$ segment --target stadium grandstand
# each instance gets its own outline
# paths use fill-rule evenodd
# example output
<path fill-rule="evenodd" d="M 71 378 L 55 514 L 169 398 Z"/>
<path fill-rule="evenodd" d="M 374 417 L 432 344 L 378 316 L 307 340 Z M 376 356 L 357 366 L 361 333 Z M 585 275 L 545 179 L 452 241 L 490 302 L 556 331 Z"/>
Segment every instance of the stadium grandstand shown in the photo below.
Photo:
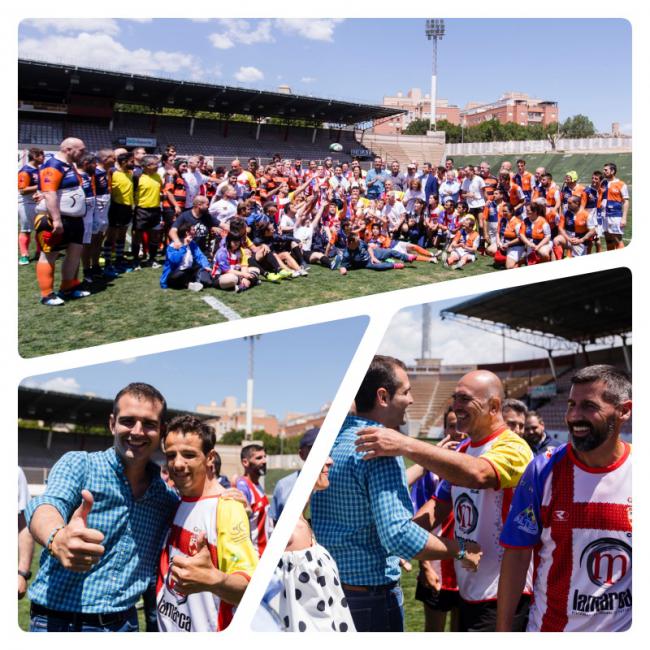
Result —
<path fill-rule="evenodd" d="M 236 158 L 256 157 L 264 161 L 277 153 L 289 157 L 321 160 L 331 154 L 329 146 L 336 142 L 344 148 L 335 155 L 342 162 L 353 157 L 372 158 L 373 152 L 361 145 L 357 139 L 357 128 L 404 111 L 399 109 L 292 94 L 288 92 L 272 92 L 206 83 L 191 82 L 27 60 L 18 60 L 18 141 L 21 149 L 37 146 L 47 149 L 57 147 L 63 138 L 73 136 L 81 138 L 90 151 L 108 146 L 145 147 L 149 153 L 159 153 L 171 142 L 182 155 L 201 154 L 212 157 L 214 164 L 222 164 Z M 424 159 L 426 151 L 420 151 L 418 158 Z"/>
<path fill-rule="evenodd" d="M 414 401 L 408 412 L 409 434 L 435 438 L 440 434 L 443 416 L 456 383 L 461 376 L 472 369 L 486 369 L 494 372 L 502 379 L 507 397 L 521 400 L 541 415 L 550 434 L 561 440 L 566 438 L 564 416 L 571 377 L 574 371 L 587 365 L 604 363 L 631 372 L 631 331 L 632 315 L 631 273 L 626 269 L 616 269 L 513 288 L 482 295 L 459 303 L 441 312 L 441 318 L 489 332 L 545 350 L 546 357 L 508 362 L 465 365 L 445 365 L 441 358 L 419 358 L 408 370 Z M 631 420 L 622 428 L 625 436 L 631 436 L 632 425 Z"/>

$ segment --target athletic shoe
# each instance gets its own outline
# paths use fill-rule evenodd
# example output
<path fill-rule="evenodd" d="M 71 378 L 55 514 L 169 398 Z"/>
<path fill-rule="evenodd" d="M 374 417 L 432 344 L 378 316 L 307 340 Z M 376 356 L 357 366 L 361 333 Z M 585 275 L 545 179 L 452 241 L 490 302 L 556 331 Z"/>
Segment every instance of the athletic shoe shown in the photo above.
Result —
<path fill-rule="evenodd" d="M 26 256 L 20 256 L 19 259 L 18 264 L 21 265 L 28 265 L 30 262 L 29 257 L 25 255 Z"/>
<path fill-rule="evenodd" d="M 438 258 L 436 256 L 432 256 L 434 257 L 431 257 L 430 262 L 434 264 L 438 264 Z"/>
<path fill-rule="evenodd" d="M 151 268 L 156 269 L 161 268 L 161 264 L 155 261 L 153 261 L 151 265 Z"/>
<path fill-rule="evenodd" d="M 105 278 L 109 279 L 113 279 L 119 276 L 119 272 L 118 271 L 115 267 L 111 266 L 105 266 L 101 275 Z"/>
<path fill-rule="evenodd" d="M 303 270 L 308 272 L 310 270 L 310 266 L 309 266 L 306 264 L 305 263 L 302 267 Z"/>
<path fill-rule="evenodd" d="M 298 272 L 300 276 L 308 276 L 309 274 L 307 269 L 305 268 L 301 268 Z"/>
<path fill-rule="evenodd" d="M 265 277 L 266 280 L 270 282 L 279 283 L 281 282 L 282 278 L 279 273 L 268 273 Z"/>
<path fill-rule="evenodd" d="M 68 300 L 72 300 L 84 298 L 90 296 L 91 292 L 80 288 L 76 288 L 69 291 L 59 291 L 57 295 L 62 299 Z"/>
<path fill-rule="evenodd" d="M 458 262 L 452 266 L 451 269 L 454 270 L 460 270 L 464 267 L 463 266 L 460 262 Z"/>
<path fill-rule="evenodd" d="M 292 272 L 291 276 L 292 278 L 296 278 L 302 276 L 302 274 L 300 270 L 296 270 Z"/>
<path fill-rule="evenodd" d="M 125 268 L 125 272 L 128 273 L 136 271 L 141 271 L 142 269 L 142 267 L 139 263 L 133 266 Z"/>
<path fill-rule="evenodd" d="M 55 293 L 51 293 L 46 296 L 41 298 L 40 303 L 47 306 L 63 306 L 65 303 L 65 301 Z"/>
<path fill-rule="evenodd" d="M 203 287 L 202 283 L 198 282 L 190 282 L 188 285 L 188 290 L 195 292 L 200 292 L 203 288 Z"/>
<path fill-rule="evenodd" d="M 393 268 L 396 269 L 401 269 L 405 268 L 405 265 L 403 263 L 399 262 L 393 264 Z"/>
<path fill-rule="evenodd" d="M 291 271 L 287 269 L 282 269 L 276 274 L 278 275 L 283 279 L 294 277 Z"/>

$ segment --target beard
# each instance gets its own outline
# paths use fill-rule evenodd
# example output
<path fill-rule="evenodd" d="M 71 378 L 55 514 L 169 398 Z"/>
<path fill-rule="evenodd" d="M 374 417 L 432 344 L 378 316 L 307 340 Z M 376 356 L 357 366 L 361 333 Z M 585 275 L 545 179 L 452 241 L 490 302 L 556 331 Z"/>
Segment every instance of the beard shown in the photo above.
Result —
<path fill-rule="evenodd" d="M 592 423 L 585 421 L 579 421 L 568 423 L 569 433 L 569 439 L 572 445 L 577 451 L 584 452 L 588 452 L 598 448 L 614 433 L 616 421 L 615 416 L 610 416 L 602 426 L 596 427 Z M 572 433 L 575 427 L 588 427 L 589 431 L 586 435 L 576 436 Z"/>

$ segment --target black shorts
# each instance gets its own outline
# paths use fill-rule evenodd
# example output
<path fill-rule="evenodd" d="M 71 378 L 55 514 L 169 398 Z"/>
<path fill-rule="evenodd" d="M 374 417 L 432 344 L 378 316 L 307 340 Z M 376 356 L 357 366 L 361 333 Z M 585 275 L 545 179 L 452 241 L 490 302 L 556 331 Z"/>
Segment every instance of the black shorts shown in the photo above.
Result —
<path fill-rule="evenodd" d="M 61 216 L 63 228 L 63 233 L 59 234 L 53 234 L 53 223 L 49 214 L 37 214 L 34 223 L 34 231 L 38 242 L 43 252 L 48 253 L 62 250 L 66 248 L 68 244 L 83 244 L 84 228 L 84 221 L 83 217 L 79 217 Z"/>
<path fill-rule="evenodd" d="M 459 607 L 460 603 L 460 597 L 457 590 L 449 590 L 443 589 L 437 591 L 430 587 L 425 586 L 418 581 L 415 593 L 415 599 L 422 602 L 431 609 L 437 611 L 448 612 L 454 608 Z"/>
<path fill-rule="evenodd" d="M 162 214 L 160 208 L 151 208 L 135 207 L 133 230 L 145 231 L 150 230 L 162 230 Z"/>
<path fill-rule="evenodd" d="M 109 226 L 112 227 L 119 228 L 127 226 L 133 221 L 133 206 L 122 204 L 111 201 L 109 208 L 108 216 Z"/>
<path fill-rule="evenodd" d="M 470 603 L 460 599 L 459 610 L 460 608 L 459 627 L 459 631 L 464 632 L 490 632 L 496 630 L 497 600 L 473 603 Z M 526 631 L 531 600 L 530 596 L 522 595 L 514 616 L 512 632 L 522 632 Z"/>
<path fill-rule="evenodd" d="M 162 218 L 165 228 L 170 229 L 177 216 L 174 208 L 162 208 Z"/>

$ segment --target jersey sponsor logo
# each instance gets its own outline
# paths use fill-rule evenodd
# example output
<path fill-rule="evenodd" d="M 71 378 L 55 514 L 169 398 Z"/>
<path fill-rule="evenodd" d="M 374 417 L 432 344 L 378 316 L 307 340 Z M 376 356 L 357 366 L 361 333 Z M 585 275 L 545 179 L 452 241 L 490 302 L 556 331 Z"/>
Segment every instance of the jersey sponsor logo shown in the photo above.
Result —
<path fill-rule="evenodd" d="M 632 550 L 631 546 L 620 540 L 612 538 L 601 538 L 589 544 L 582 552 L 580 558 L 580 566 L 586 568 L 588 577 L 592 583 L 599 587 L 608 587 L 615 584 L 625 577 L 631 567 Z"/>
<path fill-rule="evenodd" d="M 466 534 L 472 533 L 476 528 L 478 521 L 478 511 L 471 498 L 466 493 L 462 493 L 456 500 L 455 505 L 455 520 L 459 531 Z"/>
<path fill-rule="evenodd" d="M 529 534 L 536 535 L 539 529 L 533 508 L 530 506 L 523 510 L 516 516 L 514 521 L 519 529 Z"/>
<path fill-rule="evenodd" d="M 175 582 L 172 577 L 171 572 L 173 564 L 173 558 L 172 560 L 167 573 L 165 577 L 165 586 L 172 596 L 174 596 L 177 605 L 182 605 L 188 600 L 188 596 L 179 592 L 175 591 Z"/>
<path fill-rule="evenodd" d="M 171 602 L 167 601 L 163 598 L 159 603 L 157 609 L 161 616 L 164 616 L 170 619 L 181 629 L 190 632 L 191 630 L 191 617 L 183 613 Z"/>

